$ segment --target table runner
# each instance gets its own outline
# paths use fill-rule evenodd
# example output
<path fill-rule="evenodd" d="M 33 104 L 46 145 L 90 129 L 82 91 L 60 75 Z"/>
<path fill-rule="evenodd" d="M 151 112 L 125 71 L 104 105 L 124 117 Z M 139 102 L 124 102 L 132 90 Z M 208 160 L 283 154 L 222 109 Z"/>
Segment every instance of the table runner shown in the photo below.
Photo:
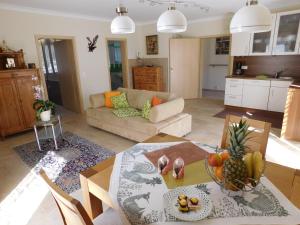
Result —
<path fill-rule="evenodd" d="M 221 191 L 219 186 L 213 182 L 194 185 L 194 187 L 202 190 L 210 196 L 214 206 L 211 215 L 206 219 L 193 223 L 179 221 L 175 218 L 167 213 L 164 207 L 163 200 L 163 196 L 168 190 L 162 178 L 157 172 L 156 167 L 145 157 L 145 153 L 181 143 L 181 142 L 171 143 L 154 143 L 148 144 L 142 143 L 136 145 L 124 152 L 117 154 L 111 178 L 110 188 L 109 192 L 115 208 L 119 210 L 124 224 L 142 225 L 153 224 L 175 225 L 182 224 L 274 224 L 300 224 L 300 211 L 287 200 L 274 186 L 267 178 L 262 178 L 260 183 L 254 191 L 246 193 L 242 196 L 229 196 Z M 201 148 L 209 152 L 213 152 L 215 148 L 211 146 L 195 143 Z"/>

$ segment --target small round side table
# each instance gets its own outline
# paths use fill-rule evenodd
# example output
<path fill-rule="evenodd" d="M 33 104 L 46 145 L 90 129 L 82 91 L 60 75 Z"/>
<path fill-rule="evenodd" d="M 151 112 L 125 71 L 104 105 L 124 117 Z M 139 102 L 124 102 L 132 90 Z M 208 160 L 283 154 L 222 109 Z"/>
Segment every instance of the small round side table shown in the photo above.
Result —
<path fill-rule="evenodd" d="M 34 124 L 34 128 L 36 140 L 39 150 L 40 151 L 42 151 L 40 141 L 43 140 L 48 140 L 53 139 L 55 147 L 55 151 L 56 150 L 60 149 L 58 148 L 57 139 L 60 137 L 64 138 L 63 137 L 63 130 L 62 128 L 60 116 L 59 115 L 57 116 L 52 116 L 50 120 L 45 122 L 43 121 L 38 121 Z"/>

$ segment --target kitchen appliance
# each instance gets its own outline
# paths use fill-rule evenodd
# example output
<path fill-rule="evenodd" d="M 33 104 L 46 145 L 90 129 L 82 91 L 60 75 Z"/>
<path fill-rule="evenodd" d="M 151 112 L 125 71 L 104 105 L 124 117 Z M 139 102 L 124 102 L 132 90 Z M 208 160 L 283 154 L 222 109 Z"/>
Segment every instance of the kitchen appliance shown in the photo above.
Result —
<path fill-rule="evenodd" d="M 235 70 L 235 74 L 238 75 L 242 75 L 243 73 L 243 71 L 242 66 L 243 66 L 242 62 L 238 61 L 237 63 L 236 61 Z"/>

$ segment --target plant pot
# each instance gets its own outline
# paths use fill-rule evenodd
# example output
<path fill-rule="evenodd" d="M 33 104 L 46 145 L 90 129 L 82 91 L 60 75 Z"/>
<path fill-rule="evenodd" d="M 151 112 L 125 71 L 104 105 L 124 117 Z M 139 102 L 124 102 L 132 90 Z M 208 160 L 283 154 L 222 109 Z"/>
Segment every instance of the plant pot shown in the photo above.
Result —
<path fill-rule="evenodd" d="M 44 111 L 40 113 L 40 117 L 41 121 L 46 122 L 50 120 L 51 118 L 51 110 L 46 110 L 48 111 Z"/>

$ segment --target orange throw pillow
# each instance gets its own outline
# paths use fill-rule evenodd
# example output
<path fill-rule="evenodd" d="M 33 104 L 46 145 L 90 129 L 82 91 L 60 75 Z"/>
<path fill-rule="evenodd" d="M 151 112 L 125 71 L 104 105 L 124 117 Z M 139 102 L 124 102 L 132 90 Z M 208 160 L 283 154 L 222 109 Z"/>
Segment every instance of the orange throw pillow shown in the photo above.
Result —
<path fill-rule="evenodd" d="M 152 106 L 155 106 L 163 103 L 163 100 L 157 97 L 158 96 L 153 96 L 152 99 L 151 104 L 152 102 Z"/>
<path fill-rule="evenodd" d="M 118 91 L 108 91 L 110 92 L 106 92 L 104 93 L 105 97 L 105 106 L 109 108 L 113 108 L 113 103 L 112 105 L 111 97 L 120 95 L 122 93 Z"/>

